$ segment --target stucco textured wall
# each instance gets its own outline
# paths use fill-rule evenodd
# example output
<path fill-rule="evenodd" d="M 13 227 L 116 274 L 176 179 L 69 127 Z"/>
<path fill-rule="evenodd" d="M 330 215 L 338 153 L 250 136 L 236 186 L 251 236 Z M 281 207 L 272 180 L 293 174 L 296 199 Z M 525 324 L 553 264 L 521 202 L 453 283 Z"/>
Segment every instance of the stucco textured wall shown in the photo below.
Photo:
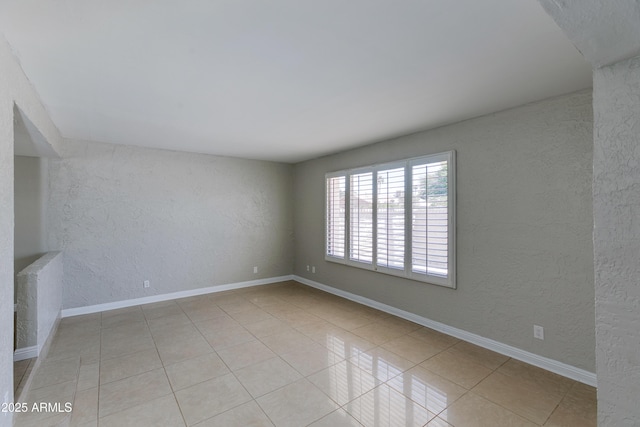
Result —
<path fill-rule="evenodd" d="M 48 159 L 35 157 L 14 156 L 14 165 L 15 178 L 14 187 L 15 238 L 14 245 L 14 270 L 16 275 L 48 251 L 46 225 L 48 198 Z"/>
<path fill-rule="evenodd" d="M 640 288 L 637 281 L 640 276 L 640 224 L 638 220 L 640 213 L 640 57 L 594 70 L 594 100 L 595 134 L 593 192 L 594 198 L 594 245 L 595 263 L 598 397 L 599 426 L 640 426 L 640 408 L 637 403 L 640 392 Z"/>
<path fill-rule="evenodd" d="M 295 274 L 394 306 L 407 311 L 593 372 L 595 367 L 594 306 L 592 235 L 592 124 L 591 90 L 576 93 L 532 104 L 491 115 L 318 159 L 296 165 L 294 176 L 294 211 L 296 243 Z M 326 172 L 452 150 L 457 150 L 457 232 L 458 290 L 452 290 L 324 261 L 324 176 Z M 545 326 L 545 341 L 534 340 L 532 324 Z M 306 272 L 306 264 L 316 265 L 317 274 Z"/>
<path fill-rule="evenodd" d="M 0 298 L 0 325 L 13 325 L 14 276 L 14 165 L 13 114 L 14 103 L 20 107 L 55 149 L 61 140 L 59 133 L 51 121 L 34 90 L 19 65 L 4 37 L 0 34 L 0 97 L 0 237 Z M 2 401 L 13 399 L 13 378 L 12 374 L 13 354 L 13 327 L 1 327 L 0 332 L 0 397 Z M 12 417 L 10 413 L 0 413 L 0 425 L 10 425 Z"/>
<path fill-rule="evenodd" d="M 50 161 L 50 245 L 65 252 L 64 309 L 217 285 L 291 274 L 293 258 L 292 201 L 292 165 L 79 141 L 65 141 L 60 159 Z M 143 289 L 143 280 L 150 280 L 151 288 Z M 253 273 L 253 266 L 259 266 L 258 274 Z"/>

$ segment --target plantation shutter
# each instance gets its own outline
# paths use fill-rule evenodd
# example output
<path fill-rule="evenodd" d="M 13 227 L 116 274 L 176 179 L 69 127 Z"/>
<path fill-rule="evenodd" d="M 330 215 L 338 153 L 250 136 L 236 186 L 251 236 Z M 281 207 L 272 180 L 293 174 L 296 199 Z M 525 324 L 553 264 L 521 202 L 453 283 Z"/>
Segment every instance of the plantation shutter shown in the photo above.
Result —
<path fill-rule="evenodd" d="M 444 160 L 425 164 L 414 165 L 412 169 L 412 269 L 414 273 L 433 275 L 443 277 L 448 277 L 448 209 L 449 205 L 448 196 L 448 162 Z"/>
<path fill-rule="evenodd" d="M 405 166 L 388 170 L 377 171 L 377 255 L 376 266 L 404 270 L 405 252 L 405 196 Z"/>
<path fill-rule="evenodd" d="M 333 257 L 344 258 L 345 254 L 345 186 L 346 181 L 345 176 L 332 177 L 326 179 L 327 188 L 326 190 L 327 198 L 326 225 L 326 254 Z"/>
<path fill-rule="evenodd" d="M 349 259 L 352 260 L 371 264 L 373 259 L 373 172 L 368 172 L 364 173 L 350 175 L 350 238 Z"/>

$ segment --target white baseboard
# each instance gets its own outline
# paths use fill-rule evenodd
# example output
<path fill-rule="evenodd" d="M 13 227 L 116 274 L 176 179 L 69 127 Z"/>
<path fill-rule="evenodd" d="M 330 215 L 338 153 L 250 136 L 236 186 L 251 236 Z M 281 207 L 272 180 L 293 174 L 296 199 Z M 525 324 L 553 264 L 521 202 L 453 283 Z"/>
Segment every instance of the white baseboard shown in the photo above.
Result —
<path fill-rule="evenodd" d="M 463 330 L 411 313 L 383 303 L 298 276 L 294 275 L 292 279 L 301 283 L 353 301 L 374 308 L 455 337 L 510 357 L 594 387 L 597 385 L 596 374 L 552 359 L 548 358 Z"/>
<path fill-rule="evenodd" d="M 15 350 L 13 358 L 14 362 L 38 357 L 39 353 L 39 349 L 37 345 L 35 346 L 20 348 Z"/>
<path fill-rule="evenodd" d="M 175 292 L 120 301 L 94 305 L 67 309 L 63 309 L 61 315 L 62 318 L 95 313 L 121 308 L 170 300 L 231 290 L 255 286 L 271 284 L 291 280 L 293 280 L 293 275 L 282 276 L 235 283 L 221 285 Z"/>

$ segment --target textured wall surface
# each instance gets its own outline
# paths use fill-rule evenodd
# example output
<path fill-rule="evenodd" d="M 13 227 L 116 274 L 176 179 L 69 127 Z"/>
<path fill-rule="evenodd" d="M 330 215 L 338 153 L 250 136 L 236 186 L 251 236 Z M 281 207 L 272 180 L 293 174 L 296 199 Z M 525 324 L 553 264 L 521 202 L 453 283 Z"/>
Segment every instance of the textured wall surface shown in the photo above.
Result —
<path fill-rule="evenodd" d="M 593 196 L 594 200 L 594 243 L 595 265 L 598 396 L 599 426 L 640 426 L 640 408 L 637 403 L 640 392 L 640 267 L 639 257 L 640 251 L 640 126 L 640 57 L 595 70 L 594 75 L 594 103 L 595 131 Z"/>
<path fill-rule="evenodd" d="M 41 256 L 48 251 L 46 225 L 48 198 L 48 162 L 46 158 L 15 156 L 14 161 L 14 170 L 15 174 L 14 189 L 15 224 L 14 249 L 15 258 L 14 263 L 14 270 L 16 275 L 23 269 L 35 261 Z"/>
<path fill-rule="evenodd" d="M 217 285 L 291 274 L 293 258 L 292 193 L 292 165 L 87 142 L 65 141 L 61 159 L 50 161 L 51 202 L 50 209 L 50 245 L 65 252 L 65 272 L 64 309 Z M 143 280 L 150 280 L 151 288 L 143 289 Z M 258 266 L 258 274 L 253 273 L 253 266 Z"/>
<path fill-rule="evenodd" d="M 590 90 L 532 104 L 457 124 L 298 164 L 294 174 L 294 209 L 296 244 L 295 274 L 394 306 L 401 309 L 593 372 L 595 368 L 594 308 L 592 234 L 592 111 Z M 324 261 L 324 176 L 326 172 L 452 150 L 457 150 L 457 233 L 458 289 L 454 290 Z M 545 341 L 534 340 L 532 330 L 533 323 L 545 327 Z M 317 274 L 306 272 L 306 264 L 316 265 Z"/>
<path fill-rule="evenodd" d="M 18 313 L 17 348 L 23 348 L 38 345 L 38 352 L 45 343 L 59 316 L 62 308 L 63 280 L 63 254 L 56 251 L 47 253 L 23 270 L 17 275 L 18 283 Z"/>
<path fill-rule="evenodd" d="M 14 260 L 14 167 L 13 108 L 15 102 L 37 127 L 55 149 L 61 140 L 58 132 L 48 116 L 31 85 L 25 76 L 5 39 L 0 34 L 0 97 L 0 265 L 0 325 L 4 325 L 0 330 L 0 401 L 13 400 L 12 370 L 13 362 L 13 328 L 8 326 L 13 324 L 14 278 L 13 266 Z M 0 425 L 11 425 L 11 413 L 0 413 Z"/>

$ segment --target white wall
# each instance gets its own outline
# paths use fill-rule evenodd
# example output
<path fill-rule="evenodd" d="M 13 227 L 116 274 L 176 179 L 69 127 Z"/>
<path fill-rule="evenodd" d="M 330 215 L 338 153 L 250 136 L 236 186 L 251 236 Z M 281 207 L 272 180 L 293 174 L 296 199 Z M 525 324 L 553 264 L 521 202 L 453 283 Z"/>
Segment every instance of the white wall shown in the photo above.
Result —
<path fill-rule="evenodd" d="M 62 306 L 63 282 L 63 256 L 61 252 L 53 251 L 44 255 L 20 272 L 17 276 L 18 285 L 17 292 L 18 308 L 17 349 L 37 346 L 37 354 L 39 354 L 53 329 L 60 315 Z"/>
<path fill-rule="evenodd" d="M 79 141 L 65 141 L 60 159 L 50 161 L 51 202 L 49 220 L 51 247 L 65 251 L 65 267 L 64 308 L 74 308 L 166 293 L 291 274 L 293 258 L 292 199 L 292 166 L 283 164 Z M 151 288 L 143 289 L 143 280 L 150 280 Z M 253 273 L 253 266 L 258 266 L 258 274 Z"/>
<path fill-rule="evenodd" d="M 14 277 L 13 265 L 14 257 L 14 150 L 13 125 L 14 103 L 18 105 L 37 127 L 54 148 L 58 146 L 60 139 L 59 133 L 48 116 L 37 95 L 20 67 L 4 37 L 0 36 L 0 97 L 0 237 L 0 307 L 0 325 L 13 325 Z M 12 371 L 13 361 L 13 328 L 4 327 L 0 329 L 0 402 L 13 399 Z M 11 413 L 0 413 L 0 425 L 10 425 L 12 417 Z"/>
<path fill-rule="evenodd" d="M 595 255 L 598 399 L 599 426 L 640 426 L 640 408 L 637 403 L 640 392 L 640 288 L 637 281 L 640 276 L 640 224 L 638 220 L 640 216 L 640 57 L 594 70 L 594 96 L 595 134 L 593 191 L 594 197 L 594 250 Z"/>
<path fill-rule="evenodd" d="M 46 225 L 48 197 L 48 159 L 36 157 L 15 156 L 14 163 L 15 180 L 14 185 L 14 205 L 15 209 L 14 250 L 15 257 L 14 266 L 15 275 L 48 251 Z"/>
<path fill-rule="evenodd" d="M 491 115 L 298 164 L 294 173 L 295 271 L 297 275 L 362 296 L 513 346 L 593 372 L 595 367 L 594 309 L 591 182 L 592 176 L 592 100 L 590 91 L 583 91 Z M 326 172 L 452 150 L 457 150 L 457 178 L 458 290 L 453 290 L 324 261 L 324 176 Z M 545 341 L 534 340 L 532 332 L 534 323 L 545 327 Z M 306 264 L 316 265 L 317 274 L 306 272 Z"/>

